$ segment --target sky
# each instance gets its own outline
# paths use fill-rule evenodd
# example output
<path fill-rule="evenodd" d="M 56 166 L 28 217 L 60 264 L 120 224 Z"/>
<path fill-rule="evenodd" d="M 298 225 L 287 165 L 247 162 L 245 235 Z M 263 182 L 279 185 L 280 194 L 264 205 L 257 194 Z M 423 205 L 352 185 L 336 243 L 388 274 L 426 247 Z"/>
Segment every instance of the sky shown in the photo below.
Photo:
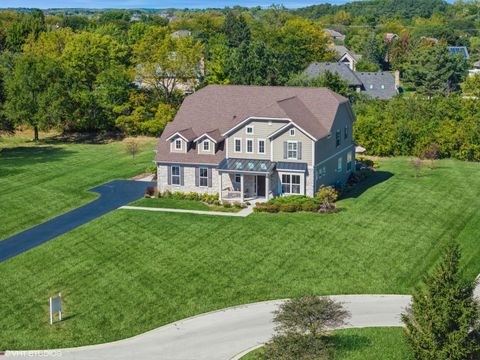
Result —
<path fill-rule="evenodd" d="M 155 0 L 61 0 L 0 0 L 0 8 L 14 7 L 37 8 L 45 9 L 50 8 L 160 8 L 213 8 L 211 7 L 221 8 L 228 6 L 240 5 L 249 7 L 258 6 L 268 6 L 274 3 L 283 5 L 290 8 L 302 7 L 314 4 L 325 3 L 339 4 L 349 2 L 346 0 L 322 0 L 318 1 L 298 0 Z"/>

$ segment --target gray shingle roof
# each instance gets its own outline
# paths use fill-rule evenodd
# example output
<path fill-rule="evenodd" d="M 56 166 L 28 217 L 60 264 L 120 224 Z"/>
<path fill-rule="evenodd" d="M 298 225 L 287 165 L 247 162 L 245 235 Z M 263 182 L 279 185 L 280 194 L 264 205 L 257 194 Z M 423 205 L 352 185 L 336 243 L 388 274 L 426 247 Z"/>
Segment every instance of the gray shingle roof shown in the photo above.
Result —
<path fill-rule="evenodd" d="M 353 58 L 357 61 L 359 61 L 362 57 L 362 55 L 361 54 L 357 54 L 351 51 L 347 48 L 345 46 L 339 45 L 333 45 L 332 44 L 331 49 L 336 52 L 337 56 L 336 55 L 336 60 L 339 60 L 347 53 Z"/>
<path fill-rule="evenodd" d="M 362 81 L 365 90 L 368 95 L 375 98 L 384 99 L 389 99 L 397 95 L 397 90 L 395 84 L 395 76 L 390 72 L 356 72 L 357 77 Z"/>
<path fill-rule="evenodd" d="M 209 85 L 186 98 L 176 115 L 173 121 L 168 123 L 158 143 L 156 161 L 161 162 L 180 162 L 189 163 L 194 162 L 219 163 L 225 157 L 223 148 L 214 155 L 199 155 L 197 150 L 193 147 L 186 153 L 170 153 L 170 143 L 165 140 L 180 130 L 189 129 L 198 136 L 203 134 L 215 132 L 219 138 L 229 130 L 250 117 L 283 118 L 290 119 L 316 139 L 324 137 L 331 127 L 340 106 L 349 106 L 349 100 L 325 88 L 286 87 L 252 86 L 220 85 Z"/>
<path fill-rule="evenodd" d="M 314 62 L 308 66 L 308 67 L 305 71 L 306 74 L 312 77 L 317 77 L 323 74 L 327 71 L 331 72 L 336 74 L 344 80 L 347 81 L 349 86 L 361 86 L 362 83 L 352 70 L 349 67 L 349 66 L 343 63 L 331 62 L 324 63 Z"/>

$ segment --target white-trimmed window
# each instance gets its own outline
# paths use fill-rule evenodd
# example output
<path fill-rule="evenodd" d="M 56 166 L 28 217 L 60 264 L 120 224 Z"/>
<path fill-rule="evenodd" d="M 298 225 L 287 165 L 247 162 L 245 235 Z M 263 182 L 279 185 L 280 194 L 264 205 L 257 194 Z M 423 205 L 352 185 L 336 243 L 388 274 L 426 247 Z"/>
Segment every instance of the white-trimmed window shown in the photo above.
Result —
<path fill-rule="evenodd" d="M 282 193 L 285 194 L 300 194 L 301 188 L 301 176 L 299 175 L 287 174 L 282 174 Z"/>
<path fill-rule="evenodd" d="M 246 142 L 246 152 L 248 153 L 252 153 L 254 152 L 253 147 L 253 139 L 247 139 Z"/>
<path fill-rule="evenodd" d="M 172 166 L 171 169 L 171 184 L 175 185 L 179 185 L 181 184 L 180 179 L 180 167 L 178 166 Z"/>
<path fill-rule="evenodd" d="M 265 140 L 263 139 L 259 139 L 258 142 L 258 148 L 257 150 L 259 154 L 265 154 Z"/>
<path fill-rule="evenodd" d="M 234 152 L 238 153 L 242 152 L 242 139 L 236 138 L 234 140 Z"/>
<path fill-rule="evenodd" d="M 342 165 L 343 161 L 342 157 L 340 157 L 338 158 L 337 167 L 337 172 L 340 173 L 342 172 Z"/>
<path fill-rule="evenodd" d="M 208 140 L 204 140 L 203 143 L 203 151 L 207 151 L 206 152 L 210 151 L 210 141 Z"/>
<path fill-rule="evenodd" d="M 254 127 L 251 125 L 247 126 L 246 127 L 246 134 L 249 134 L 250 135 L 254 134 Z"/>
<path fill-rule="evenodd" d="M 341 143 L 341 132 L 339 128 L 337 131 L 336 129 L 336 147 L 339 147 Z"/>
<path fill-rule="evenodd" d="M 175 143 L 175 150 L 181 150 L 182 148 L 182 140 L 180 139 L 176 139 L 174 143 Z"/>
<path fill-rule="evenodd" d="M 295 129 L 293 128 L 291 128 L 289 132 L 290 137 L 291 136 L 295 136 Z"/>
<path fill-rule="evenodd" d="M 237 184 L 240 184 L 241 182 L 241 175 L 239 174 L 235 174 L 234 182 Z"/>
<path fill-rule="evenodd" d="M 204 167 L 200 167 L 199 170 L 199 186 L 202 187 L 208 187 L 208 168 Z"/>
<path fill-rule="evenodd" d="M 298 143 L 295 141 L 291 141 L 287 142 L 287 158 L 290 159 L 297 159 L 298 151 Z"/>
<path fill-rule="evenodd" d="M 352 157 L 352 152 L 348 152 L 347 155 L 347 161 L 346 168 L 347 172 L 350 172 L 352 169 L 352 161 L 353 155 Z"/>

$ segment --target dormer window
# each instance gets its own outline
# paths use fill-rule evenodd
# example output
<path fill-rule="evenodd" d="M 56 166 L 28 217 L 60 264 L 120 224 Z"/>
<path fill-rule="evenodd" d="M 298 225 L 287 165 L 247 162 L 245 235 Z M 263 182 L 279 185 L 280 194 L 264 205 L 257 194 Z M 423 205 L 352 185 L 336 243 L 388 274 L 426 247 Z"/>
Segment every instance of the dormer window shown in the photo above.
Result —
<path fill-rule="evenodd" d="M 290 129 L 290 133 L 289 131 L 290 136 L 295 136 L 295 129 L 294 128 Z"/>
<path fill-rule="evenodd" d="M 175 142 L 175 149 L 177 150 L 181 150 L 182 148 L 182 140 L 180 139 L 176 139 Z"/>
<path fill-rule="evenodd" d="M 204 140 L 203 143 L 203 150 L 208 152 L 209 150 L 210 152 L 210 142 L 208 140 Z"/>
<path fill-rule="evenodd" d="M 246 129 L 246 133 L 252 135 L 254 133 L 254 129 L 253 126 L 249 125 L 251 126 L 247 126 Z"/>

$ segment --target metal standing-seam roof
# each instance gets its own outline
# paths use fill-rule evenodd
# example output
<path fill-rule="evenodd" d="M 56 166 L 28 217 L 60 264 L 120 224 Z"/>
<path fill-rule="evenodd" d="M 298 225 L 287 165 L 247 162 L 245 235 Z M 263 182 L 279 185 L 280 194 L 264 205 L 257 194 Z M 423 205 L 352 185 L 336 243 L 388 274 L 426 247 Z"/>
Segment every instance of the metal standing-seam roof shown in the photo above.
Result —
<path fill-rule="evenodd" d="M 277 170 L 293 171 L 306 172 L 308 167 L 308 163 L 290 162 L 277 162 L 276 167 Z"/>
<path fill-rule="evenodd" d="M 268 160 L 248 159 L 241 159 L 229 158 L 222 161 L 219 166 L 219 170 L 234 172 L 241 172 L 264 173 L 268 173 L 272 172 L 275 167 L 275 163 Z"/>

